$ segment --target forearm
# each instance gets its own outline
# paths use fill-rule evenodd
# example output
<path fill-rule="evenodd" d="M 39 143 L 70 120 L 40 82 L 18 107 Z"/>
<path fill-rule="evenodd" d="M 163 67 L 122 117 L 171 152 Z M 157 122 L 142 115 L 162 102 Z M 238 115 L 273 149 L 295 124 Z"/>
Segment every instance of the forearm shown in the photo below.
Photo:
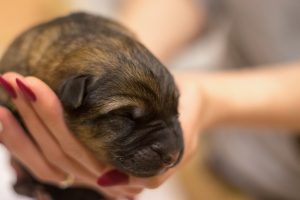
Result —
<path fill-rule="evenodd" d="M 148 0 L 132 0 L 130 1 L 125 1 L 121 7 L 119 19 L 122 23 L 133 31 L 146 47 L 148 47 L 161 61 L 167 61 L 177 51 L 199 33 L 204 19 L 204 13 L 198 1 L 192 0 Z"/>
<path fill-rule="evenodd" d="M 188 75 L 196 82 L 204 97 L 203 110 L 204 120 L 205 126 L 209 127 L 221 124 L 232 124 L 258 126 L 269 126 L 300 130 L 300 63 L 286 64 L 288 65 L 278 68 L 267 68 L 243 70 L 228 72 L 211 73 L 205 74 L 196 73 Z"/>

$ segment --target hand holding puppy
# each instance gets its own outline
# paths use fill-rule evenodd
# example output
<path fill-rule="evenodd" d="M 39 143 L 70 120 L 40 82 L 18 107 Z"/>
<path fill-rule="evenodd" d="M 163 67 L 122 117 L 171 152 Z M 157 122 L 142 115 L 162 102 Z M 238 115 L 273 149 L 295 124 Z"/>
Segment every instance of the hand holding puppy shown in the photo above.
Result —
<path fill-rule="evenodd" d="M 53 184 L 61 187 L 62 182 L 70 175 L 75 178 L 73 186 L 86 186 L 103 192 L 108 196 L 114 199 L 125 197 L 132 197 L 139 193 L 145 188 L 153 188 L 157 187 L 165 181 L 169 176 L 175 172 L 178 167 L 169 170 L 165 173 L 151 178 L 141 178 L 131 177 L 115 170 L 112 167 L 98 161 L 70 132 L 64 122 L 63 111 L 60 103 L 54 92 L 45 84 L 37 78 L 31 77 L 22 77 L 21 75 L 13 73 L 6 73 L 2 77 L 12 88 L 9 90 L 12 95 L 12 100 L 15 105 L 32 137 L 32 140 L 29 138 L 10 112 L 5 108 L 0 108 L 0 119 L 3 125 L 3 130 L 1 134 L 1 140 L 11 153 L 16 158 L 38 179 L 44 182 Z M 201 127 L 199 126 L 198 119 L 201 101 L 194 98 L 196 96 L 197 88 L 193 88 L 187 81 L 182 81 L 178 78 L 178 85 L 180 89 L 182 97 L 180 100 L 180 118 L 184 132 L 184 136 L 186 148 L 185 153 L 183 158 L 184 162 L 193 152 L 197 143 L 197 134 Z M 200 105 L 190 106 L 186 105 L 188 99 L 193 99 Z M 19 80 L 17 84 L 16 79 Z"/>

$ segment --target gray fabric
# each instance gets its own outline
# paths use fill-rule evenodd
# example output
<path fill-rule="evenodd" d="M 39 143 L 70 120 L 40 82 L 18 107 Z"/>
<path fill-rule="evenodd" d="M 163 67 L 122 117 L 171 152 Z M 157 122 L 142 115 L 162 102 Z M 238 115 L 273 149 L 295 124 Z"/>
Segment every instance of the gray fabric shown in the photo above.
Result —
<path fill-rule="evenodd" d="M 207 158 L 213 169 L 235 185 L 259 199 L 269 199 L 300 200 L 300 154 L 298 140 L 295 134 L 289 133 L 284 131 L 268 129 L 246 129 L 228 128 L 226 129 L 220 129 L 209 135 L 208 140 L 209 153 Z M 230 55 L 237 55 L 231 61 L 236 67 L 249 66 L 258 66 L 260 65 L 296 61 L 300 59 L 300 0 L 209 0 L 211 10 L 210 15 L 214 15 L 223 16 L 223 20 L 230 23 L 229 46 L 229 51 L 235 52 Z"/>
<path fill-rule="evenodd" d="M 300 200 L 300 167 L 299 150 L 294 135 L 285 131 L 270 129 L 236 128 L 224 128 L 217 130 L 212 134 L 207 135 L 209 152 L 207 156 L 208 161 L 214 169 L 232 183 L 247 192 L 259 199 L 271 199 Z"/>
<path fill-rule="evenodd" d="M 220 13 L 231 23 L 230 37 L 231 45 L 234 45 L 237 49 L 238 53 L 245 59 L 245 65 L 256 65 L 292 61 L 300 59 L 300 0 L 218 0 L 207 0 L 210 4 L 208 5 L 213 5 L 213 9 L 211 9 L 210 16 L 218 15 L 219 17 Z M 225 12 L 226 18 L 224 15 Z"/>

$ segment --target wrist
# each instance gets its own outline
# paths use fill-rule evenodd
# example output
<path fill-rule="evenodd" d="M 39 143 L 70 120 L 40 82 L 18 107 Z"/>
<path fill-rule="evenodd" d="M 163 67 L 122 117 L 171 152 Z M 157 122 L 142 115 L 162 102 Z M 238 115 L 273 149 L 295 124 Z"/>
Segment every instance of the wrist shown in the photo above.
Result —
<path fill-rule="evenodd" d="M 180 101 L 179 110 L 184 110 L 184 116 L 182 117 L 189 125 L 188 127 L 195 132 L 198 132 L 204 129 L 212 127 L 218 120 L 219 116 L 219 112 L 215 112 L 218 110 L 214 106 L 215 99 L 214 95 L 210 93 L 209 88 L 209 84 L 199 81 L 201 75 L 199 73 L 195 74 L 188 72 L 173 72 L 178 87 L 180 92 Z M 183 114 L 180 112 L 181 116 Z"/>
<path fill-rule="evenodd" d="M 219 91 L 214 82 L 215 76 L 209 73 L 202 73 L 204 74 L 193 75 L 193 76 L 189 78 L 194 81 L 196 84 L 202 99 L 203 104 L 202 105 L 202 117 L 203 129 L 208 129 L 216 126 L 224 121 L 226 117 L 229 113 L 230 102 L 226 102 L 225 98 L 220 97 L 222 96 L 221 91 Z"/>

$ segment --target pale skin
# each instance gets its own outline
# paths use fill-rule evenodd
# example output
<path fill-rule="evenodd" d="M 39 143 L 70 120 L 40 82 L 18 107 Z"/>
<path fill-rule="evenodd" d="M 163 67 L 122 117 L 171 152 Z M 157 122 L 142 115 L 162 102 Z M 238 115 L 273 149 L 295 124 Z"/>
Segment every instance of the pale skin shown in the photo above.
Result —
<path fill-rule="evenodd" d="M 57 98 L 50 88 L 41 81 L 33 77 L 23 77 L 14 73 L 9 73 L 2 75 L 17 91 L 18 97 L 12 100 L 25 120 L 26 125 L 34 139 L 36 144 L 29 139 L 8 110 L 0 107 L 0 119 L 4 128 L 0 135 L 0 139 L 11 153 L 19 160 L 38 178 L 43 181 L 59 185 L 59 182 L 65 179 L 66 175 L 72 173 L 76 178 L 76 184 L 88 186 L 100 190 L 114 199 L 134 196 L 139 193 L 145 188 L 155 188 L 159 186 L 183 165 L 188 162 L 189 158 L 195 151 L 199 134 L 204 130 L 222 124 L 238 124 L 256 126 L 270 126 L 284 128 L 292 130 L 300 130 L 300 92 L 299 88 L 300 82 L 300 63 L 279 64 L 281 68 L 275 67 L 215 73 L 203 73 L 198 71 L 182 73 L 178 72 L 174 73 L 175 79 L 181 93 L 179 110 L 181 124 L 183 129 L 185 145 L 185 152 L 182 162 L 176 167 L 159 176 L 146 179 L 131 177 L 128 184 L 108 187 L 101 187 L 96 184 L 97 178 L 111 168 L 104 163 L 98 163 L 73 136 L 64 123 L 61 106 Z M 176 52 L 198 34 L 205 17 L 203 13 L 196 9 L 194 1 L 178 0 L 176 4 L 169 3 L 170 0 L 155 0 L 151 1 L 143 0 L 132 0 L 127 2 L 122 11 L 122 21 L 131 28 L 149 49 L 164 62 L 168 61 Z M 14 81 L 17 76 L 37 95 L 37 102 L 30 102 L 24 97 Z M 160 19 L 153 22 L 148 15 L 154 12 Z M 179 20 L 166 27 L 166 25 L 172 22 L 174 18 Z M 147 24 L 147 29 L 141 28 L 144 24 Z M 46 144 L 48 148 L 43 148 Z"/>

